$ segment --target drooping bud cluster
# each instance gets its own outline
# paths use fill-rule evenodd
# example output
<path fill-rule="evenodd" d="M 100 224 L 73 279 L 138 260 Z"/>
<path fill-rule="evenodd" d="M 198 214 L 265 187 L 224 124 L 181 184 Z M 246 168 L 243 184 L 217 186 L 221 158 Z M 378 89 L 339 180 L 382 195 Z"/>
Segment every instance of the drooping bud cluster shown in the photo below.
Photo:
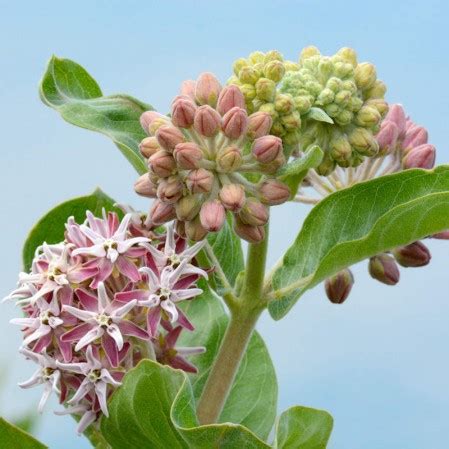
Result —
<path fill-rule="evenodd" d="M 203 352 L 204 348 L 176 348 L 175 345 L 182 329 L 193 330 L 193 326 L 178 306 L 180 301 L 191 299 L 203 292 L 194 286 L 199 277 L 207 277 L 206 272 L 195 266 L 193 258 L 202 246 L 200 242 L 187 249 L 185 240 L 175 235 L 172 227 L 168 228 L 166 236 L 154 234 L 142 225 L 141 216 L 136 213 L 127 213 L 121 222 L 116 213 L 103 213 L 103 218 L 96 218 L 88 211 L 86 223 L 79 225 L 70 217 L 66 225 L 65 241 L 58 244 L 45 244 L 37 250 L 30 273 L 20 273 L 18 287 L 6 299 L 15 300 L 26 317 L 13 319 L 12 323 L 22 326 L 24 339 L 20 352 L 39 366 L 34 375 L 19 386 L 27 388 L 42 384 L 44 391 L 38 408 L 40 412 L 53 391 L 67 408 L 57 413 L 81 415 L 78 430 L 82 432 L 103 414 L 108 416 L 107 400 L 115 388 L 119 386 L 124 375 L 143 358 L 151 357 L 164 364 L 190 372 L 197 371 L 183 356 Z"/>
<path fill-rule="evenodd" d="M 293 70 L 299 70 L 299 64 L 286 60 L 279 52 L 273 50 L 266 53 L 257 51 L 250 54 L 248 58 L 241 58 L 235 61 L 233 67 L 234 75 L 228 80 L 229 84 L 238 86 L 244 96 L 247 110 L 253 112 L 258 111 L 268 113 L 272 120 L 271 133 L 282 138 L 285 145 L 296 145 L 299 141 L 299 132 L 301 125 L 301 115 L 309 111 L 311 104 L 307 102 L 295 102 L 293 96 L 285 92 L 281 92 L 279 88 L 286 73 Z"/>
<path fill-rule="evenodd" d="M 380 150 L 377 159 L 367 158 L 358 168 L 350 167 L 346 169 L 339 167 L 332 173 L 326 177 L 322 176 L 315 170 L 310 170 L 298 195 L 296 201 L 314 205 L 331 193 L 350 186 L 356 183 L 392 173 L 414 168 L 430 169 L 434 166 L 436 151 L 434 146 L 428 143 L 428 133 L 425 128 L 414 123 L 406 114 L 402 106 L 398 104 L 391 104 L 388 113 L 381 123 L 379 131 L 375 137 Z M 400 276 L 399 265 L 403 267 L 418 267 L 426 265 L 430 262 L 431 255 L 428 249 L 423 243 L 418 241 L 403 247 L 394 249 L 389 253 L 380 254 L 370 258 L 368 267 L 370 275 L 375 279 L 387 285 L 394 285 L 398 283 Z M 346 279 L 346 286 L 352 285 L 347 274 L 343 277 L 340 272 L 333 278 L 327 280 L 325 286 L 327 295 L 332 302 L 339 302 L 335 298 L 340 297 L 333 292 L 345 291 L 342 280 Z M 321 198 L 311 197 L 304 194 L 306 188 L 312 188 Z M 443 239 L 449 239 L 449 233 L 445 232 L 431 237 Z"/>
<path fill-rule="evenodd" d="M 383 98 L 387 87 L 377 78 L 375 66 L 370 63 L 358 63 L 355 51 L 349 48 L 343 48 L 331 57 L 322 56 L 316 47 L 307 47 L 301 52 L 298 70 L 288 72 L 281 83 L 280 91 L 293 97 L 295 104 L 307 105 L 309 109 L 302 118 L 302 131 L 299 135 L 300 146 L 303 151 L 311 144 L 318 144 L 326 154 L 317 170 L 322 176 L 331 173 L 337 165 L 341 167 L 355 167 L 361 164 L 366 157 L 371 158 L 377 155 L 379 148 L 374 136 L 378 131 L 381 121 L 389 108 Z"/>
<path fill-rule="evenodd" d="M 281 138 L 268 134 L 272 124 L 271 116 L 265 112 L 258 112 L 248 116 L 244 96 L 238 88 L 232 85 L 222 88 L 215 76 L 204 72 L 196 81 L 187 81 L 183 83 L 180 95 L 173 100 L 170 118 L 151 111 L 144 113 L 141 118 L 142 126 L 150 135 L 141 142 L 140 150 L 148 162 L 149 175 L 140 176 L 135 185 L 136 193 L 156 199 L 149 213 L 149 219 L 154 226 L 177 218 L 177 231 L 195 241 L 201 240 L 210 232 L 216 232 L 222 228 L 228 211 L 234 216 L 234 229 L 239 236 L 251 242 L 258 242 L 264 238 L 264 226 L 268 220 L 268 206 L 282 203 L 289 198 L 289 190 L 287 186 L 271 177 L 285 162 Z"/>

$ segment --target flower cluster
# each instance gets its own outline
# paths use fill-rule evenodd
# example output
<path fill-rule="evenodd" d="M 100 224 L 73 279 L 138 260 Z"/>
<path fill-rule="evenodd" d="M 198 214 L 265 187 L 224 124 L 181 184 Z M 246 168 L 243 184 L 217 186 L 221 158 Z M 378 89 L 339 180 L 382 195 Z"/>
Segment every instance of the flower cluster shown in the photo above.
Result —
<path fill-rule="evenodd" d="M 115 388 L 119 386 L 125 373 L 143 358 L 151 357 L 162 363 L 194 373 L 196 368 L 183 356 L 202 352 L 204 348 L 175 348 L 176 342 L 182 329 L 193 330 L 193 326 L 179 307 L 179 302 L 193 298 L 203 292 L 194 286 L 199 277 L 207 277 L 206 272 L 194 265 L 194 256 L 202 248 L 201 242 L 187 249 L 185 239 L 175 236 L 173 227 L 168 228 L 165 236 L 148 230 L 142 223 L 140 215 L 134 212 L 127 213 L 121 221 L 116 213 L 103 211 L 103 218 L 97 218 L 87 211 L 87 221 L 79 226 L 72 217 L 67 222 L 64 242 L 56 244 L 43 244 L 36 252 L 30 273 L 20 273 L 18 288 L 8 296 L 22 308 L 25 317 L 13 319 L 12 323 L 22 326 L 24 338 L 20 352 L 39 366 L 31 379 L 19 385 L 25 389 L 42 383 L 44 390 L 39 406 L 41 412 L 51 393 L 55 392 L 66 407 L 60 414 L 81 414 L 78 431 L 82 432 L 102 414 L 108 416 L 107 400 Z"/>
<path fill-rule="evenodd" d="M 380 129 L 375 137 L 379 150 L 378 158 L 367 158 L 357 168 L 350 167 L 346 169 L 339 167 L 332 173 L 326 177 L 320 176 L 316 170 L 310 170 L 302 188 L 296 198 L 298 202 L 315 204 L 321 199 L 305 195 L 305 190 L 311 188 L 322 198 L 333 192 L 350 186 L 356 183 L 404 170 L 415 168 L 431 169 L 434 165 L 436 151 L 434 146 L 428 143 L 428 134 L 426 129 L 414 123 L 406 114 L 402 106 L 398 104 L 393 104 L 381 124 Z M 387 285 L 394 285 L 398 283 L 400 277 L 399 266 L 406 267 L 418 267 L 426 265 L 430 262 L 431 255 L 428 249 L 422 242 L 418 241 L 403 247 L 397 248 L 388 253 L 383 253 L 370 258 L 368 267 L 370 275 L 375 279 Z M 326 281 L 325 289 L 328 297 L 332 302 L 341 303 L 347 298 L 354 282 L 353 275 L 349 269 L 345 269 Z M 446 232 L 432 237 L 441 238 L 449 238 Z"/>
<path fill-rule="evenodd" d="M 281 138 L 268 134 L 272 124 L 271 116 L 263 111 L 248 115 L 243 95 L 235 85 L 222 88 L 215 76 L 204 72 L 197 80 L 184 82 L 179 96 L 172 101 L 171 118 L 152 111 L 145 112 L 141 118 L 142 126 L 150 135 L 141 142 L 140 150 L 148 162 L 149 173 L 140 177 L 135 184 L 135 191 L 144 196 L 156 198 L 149 213 L 149 219 L 152 225 L 158 225 L 177 218 L 177 231 L 195 241 L 201 240 L 210 232 L 219 231 L 223 225 L 228 211 L 234 215 L 234 231 L 241 237 L 251 242 L 258 242 L 264 238 L 264 226 L 269 218 L 268 206 L 282 203 L 289 198 L 289 188 L 271 176 L 285 163 Z"/>

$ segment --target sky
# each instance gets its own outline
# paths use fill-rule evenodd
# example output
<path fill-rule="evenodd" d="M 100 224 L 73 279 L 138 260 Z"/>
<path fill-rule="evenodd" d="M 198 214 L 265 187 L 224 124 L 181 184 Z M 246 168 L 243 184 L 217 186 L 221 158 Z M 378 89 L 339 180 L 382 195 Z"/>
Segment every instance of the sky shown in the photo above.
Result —
<path fill-rule="evenodd" d="M 14 288 L 20 265 L 21 244 L 37 219 L 60 201 L 91 192 L 98 185 L 115 199 L 145 209 L 149 205 L 132 192 L 136 173 L 110 141 L 104 137 L 66 124 L 56 113 L 39 102 L 37 86 L 52 53 L 81 63 L 97 80 L 106 94 L 129 93 L 165 112 L 183 79 L 194 78 L 202 71 L 214 71 L 223 82 L 229 77 L 233 60 L 256 50 L 277 49 L 294 60 L 303 46 L 314 44 L 325 54 L 332 54 L 344 45 L 355 48 L 361 60 L 375 62 L 379 76 L 388 86 L 387 101 L 401 102 L 415 121 L 426 126 L 438 152 L 438 163 L 449 161 L 447 126 L 449 122 L 449 41 L 447 27 L 449 4 L 446 0 L 380 0 L 376 2 L 308 0 L 292 1 L 126 1 L 29 2 L 0 0 L 0 100 L 1 151 L 0 156 L 1 251 L 0 298 Z M 430 241 L 433 258 L 429 267 L 402 270 L 400 284 L 393 289 L 371 280 L 363 263 L 354 268 L 356 283 L 349 299 L 341 307 L 329 304 L 320 285 L 305 295 L 285 319 L 276 323 L 265 314 L 258 327 L 270 350 L 280 384 L 279 410 L 298 404 L 329 410 L 336 422 L 328 449 L 443 449 L 449 447 L 449 307 L 448 282 L 449 242 Z M 19 357 L 20 331 L 7 322 L 19 312 L 10 305 L 0 305 L 0 363 L 4 388 L 0 393 L 0 414 L 11 419 L 37 405 L 39 389 L 23 391 L 15 384 L 31 375 L 33 367 Z M 274 264 L 295 237 L 308 210 L 305 206 L 290 204 L 274 208 L 271 228 L 269 264 Z M 51 448 L 82 449 L 89 447 L 85 439 L 76 436 L 73 419 L 53 416 L 50 406 L 33 432 Z"/>

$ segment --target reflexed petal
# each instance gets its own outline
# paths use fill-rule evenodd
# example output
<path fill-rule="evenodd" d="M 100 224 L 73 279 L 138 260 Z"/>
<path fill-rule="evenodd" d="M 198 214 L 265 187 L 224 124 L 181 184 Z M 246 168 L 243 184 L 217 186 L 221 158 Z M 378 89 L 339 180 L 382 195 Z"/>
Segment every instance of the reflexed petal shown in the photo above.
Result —
<path fill-rule="evenodd" d="M 179 314 L 177 322 L 184 328 L 190 331 L 192 331 L 194 330 L 194 326 L 192 324 L 183 312 L 179 309 L 177 309 Z"/>
<path fill-rule="evenodd" d="M 123 254 L 127 252 L 131 247 L 140 243 L 145 243 L 149 242 L 149 239 L 144 237 L 134 237 L 132 238 L 118 242 L 118 244 L 117 249 L 120 254 Z"/>
<path fill-rule="evenodd" d="M 135 299 L 131 301 L 114 310 L 111 314 L 112 319 L 117 318 L 121 318 L 127 315 L 131 309 L 132 310 L 137 304 L 137 299 L 136 301 Z"/>
<path fill-rule="evenodd" d="M 64 307 L 63 305 L 63 310 L 69 313 L 79 319 L 86 322 L 90 322 L 94 321 L 97 314 L 98 313 L 88 311 L 65 305 Z"/>
<path fill-rule="evenodd" d="M 92 385 L 90 381 L 86 378 L 85 378 L 78 389 L 75 393 L 73 397 L 66 403 L 71 404 L 76 403 L 78 402 L 86 396 L 92 388 Z"/>
<path fill-rule="evenodd" d="M 153 308 L 148 311 L 147 318 L 147 327 L 149 335 L 154 338 L 157 334 L 157 329 L 161 320 L 161 311 L 159 307 L 155 308 Z"/>
<path fill-rule="evenodd" d="M 127 320 L 122 320 L 118 325 L 119 328 L 122 334 L 129 336 L 133 336 L 142 339 L 148 339 L 149 337 L 148 333 L 132 322 Z"/>
<path fill-rule="evenodd" d="M 164 248 L 164 252 L 167 257 L 171 256 L 175 251 L 175 247 L 174 230 L 173 224 L 170 224 L 166 229 L 166 239 Z"/>
<path fill-rule="evenodd" d="M 110 300 L 106 291 L 106 290 L 105 286 L 103 282 L 98 283 L 98 290 L 99 310 L 102 311 L 106 310 L 110 304 Z"/>
<path fill-rule="evenodd" d="M 78 424 L 77 431 L 78 434 L 82 434 L 96 419 L 96 413 L 90 410 L 84 413 L 80 420 Z"/>
<path fill-rule="evenodd" d="M 90 266 L 92 267 L 86 267 L 80 266 L 80 267 L 70 271 L 67 276 L 71 284 L 72 283 L 79 284 L 92 277 L 96 275 L 98 271 L 97 267 Z"/>
<path fill-rule="evenodd" d="M 105 382 L 101 381 L 97 381 L 95 384 L 95 389 L 96 395 L 98 399 L 100 407 L 104 415 L 107 417 L 109 416 L 107 405 L 107 385 Z"/>
<path fill-rule="evenodd" d="M 172 301 L 168 300 L 163 300 L 165 301 L 161 301 L 161 306 L 170 316 L 170 320 L 172 323 L 177 321 L 178 317 L 178 312 L 176 307 Z"/>
<path fill-rule="evenodd" d="M 173 296 L 175 296 L 175 301 L 180 301 L 194 297 L 199 295 L 203 293 L 203 290 L 198 288 L 189 288 L 191 289 L 177 290 L 173 292 Z"/>
<path fill-rule="evenodd" d="M 38 412 L 41 413 L 42 413 L 45 406 L 51 394 L 52 390 L 51 384 L 47 383 L 46 384 L 44 387 L 44 390 L 42 394 L 41 398 L 38 405 Z"/>
<path fill-rule="evenodd" d="M 103 368 L 101 371 L 101 375 L 100 378 L 103 382 L 108 383 L 116 387 L 121 385 L 121 382 L 115 380 L 111 374 L 107 369 Z"/>
<path fill-rule="evenodd" d="M 184 289 L 189 287 L 198 280 L 199 276 L 195 274 L 191 274 L 187 276 L 184 276 L 180 279 L 178 281 L 173 287 L 175 290 Z"/>
<path fill-rule="evenodd" d="M 150 288 L 150 291 L 155 291 L 159 288 L 160 284 L 160 281 L 157 275 L 150 268 L 146 267 L 139 268 L 139 272 L 142 273 L 146 274 L 148 277 L 148 284 Z"/>
<path fill-rule="evenodd" d="M 185 250 L 180 256 L 183 258 L 187 258 L 190 260 L 202 249 L 206 242 L 206 239 L 202 241 L 198 242 L 193 245 Z"/>
<path fill-rule="evenodd" d="M 112 367 L 116 368 L 119 364 L 119 356 L 117 346 L 115 341 L 108 333 L 104 333 L 102 337 L 102 346 L 109 361 L 112 366 Z"/>
<path fill-rule="evenodd" d="M 38 369 L 28 380 L 20 383 L 18 383 L 18 386 L 25 389 L 30 388 L 43 382 L 42 377 L 42 373 L 41 369 Z"/>
<path fill-rule="evenodd" d="M 77 289 L 76 288 L 75 293 L 83 307 L 88 311 L 93 312 L 98 312 L 98 298 L 92 294 L 83 289 Z"/>
<path fill-rule="evenodd" d="M 119 256 L 116 262 L 116 266 L 120 273 L 131 280 L 131 281 L 136 282 L 140 280 L 140 276 L 139 272 L 134 263 L 133 263 L 125 257 L 123 256 Z"/>
<path fill-rule="evenodd" d="M 111 324 L 111 325 L 107 327 L 107 332 L 114 340 L 116 344 L 119 351 L 123 348 L 124 340 L 123 342 L 123 337 L 119 328 L 116 324 Z"/>
<path fill-rule="evenodd" d="M 178 355 L 172 358 L 171 358 L 169 362 L 170 366 L 176 369 L 180 369 L 186 372 L 193 373 L 197 373 L 198 371 L 196 367 L 181 356 Z"/>
<path fill-rule="evenodd" d="M 102 336 L 104 332 L 103 328 L 97 327 L 96 327 L 92 329 L 79 340 L 75 347 L 75 350 L 78 351 L 87 345 L 91 343 Z"/>
<path fill-rule="evenodd" d="M 32 327 L 40 321 L 39 318 L 14 318 L 9 321 L 10 325 L 11 324 L 17 325 L 28 328 Z"/>
<path fill-rule="evenodd" d="M 135 300 L 139 301 L 148 299 L 149 294 L 149 290 L 131 290 L 129 291 L 119 292 L 115 294 L 115 300 L 121 302 L 128 302 L 134 300 Z"/>
<path fill-rule="evenodd" d="M 69 331 L 65 333 L 61 336 L 61 341 L 64 342 L 71 342 L 79 340 L 91 330 L 94 325 L 89 323 L 84 323 L 77 326 Z"/>
<path fill-rule="evenodd" d="M 107 256 L 106 255 L 106 251 L 103 246 L 102 244 L 100 245 L 95 245 L 88 247 L 81 248 L 75 249 L 72 253 L 73 256 L 80 255 L 85 255 L 98 257 L 98 258 Z"/>
<path fill-rule="evenodd" d="M 103 281 L 107 279 L 111 274 L 114 266 L 109 259 L 105 258 L 102 258 L 98 266 L 99 270 L 99 271 L 95 278 L 91 284 L 90 286 L 93 288 L 97 288 L 98 287 L 98 283 Z"/>
<path fill-rule="evenodd" d="M 46 335 L 51 332 L 52 328 L 50 326 L 46 325 L 41 325 L 40 327 L 27 337 L 23 340 L 23 345 L 25 346 L 29 345 L 32 342 Z"/>

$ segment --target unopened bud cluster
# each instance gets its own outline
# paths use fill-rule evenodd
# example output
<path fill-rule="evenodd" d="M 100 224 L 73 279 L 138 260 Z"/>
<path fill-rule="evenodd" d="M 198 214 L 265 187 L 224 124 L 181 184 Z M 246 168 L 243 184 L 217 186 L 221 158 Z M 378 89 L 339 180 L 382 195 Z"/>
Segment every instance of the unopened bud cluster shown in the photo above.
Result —
<path fill-rule="evenodd" d="M 141 142 L 140 149 L 148 163 L 149 173 L 140 177 L 135 184 L 136 193 L 156 199 L 148 215 L 153 225 L 157 225 L 176 219 L 178 232 L 195 241 L 201 240 L 210 232 L 216 232 L 222 228 L 228 211 L 234 215 L 234 229 L 239 236 L 251 242 L 261 241 L 264 237 L 264 227 L 269 217 L 269 206 L 282 203 L 288 199 L 290 193 L 288 187 L 272 177 L 285 162 L 281 138 L 269 134 L 272 124 L 271 115 L 261 111 L 248 115 L 245 99 L 240 89 L 232 85 L 223 88 L 215 76 L 204 72 L 196 81 L 184 81 L 180 94 L 173 100 L 170 118 L 153 111 L 145 112 L 141 118 L 142 127 L 150 135 Z"/>
<path fill-rule="evenodd" d="M 378 154 L 379 146 L 374 137 L 378 130 L 382 119 L 388 111 L 388 105 L 383 99 L 386 89 L 384 83 L 377 79 L 376 70 L 372 63 L 358 63 L 355 51 L 349 48 L 342 48 L 334 55 L 329 57 L 321 55 L 317 47 L 306 47 L 301 53 L 297 70 L 288 72 L 283 79 L 280 91 L 291 95 L 296 105 L 304 105 L 314 110 L 308 114 L 305 106 L 302 118 L 302 131 L 299 136 L 300 148 L 305 149 L 312 144 L 318 144 L 326 154 L 318 170 L 319 174 L 326 175 L 332 172 L 337 164 L 342 167 L 355 167 L 361 164 L 366 157 L 371 158 Z M 320 115 L 319 110 L 325 113 Z"/>

